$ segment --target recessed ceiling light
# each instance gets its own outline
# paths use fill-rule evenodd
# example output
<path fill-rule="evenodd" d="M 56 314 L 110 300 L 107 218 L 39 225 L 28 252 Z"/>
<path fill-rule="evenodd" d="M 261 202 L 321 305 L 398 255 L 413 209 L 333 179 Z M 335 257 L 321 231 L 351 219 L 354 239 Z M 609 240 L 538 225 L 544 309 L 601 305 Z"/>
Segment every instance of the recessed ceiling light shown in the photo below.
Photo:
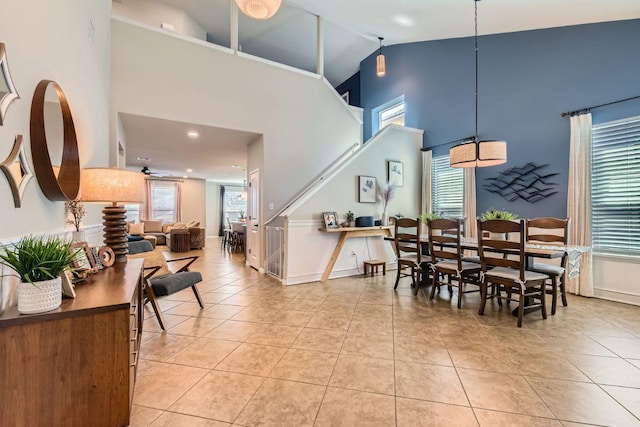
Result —
<path fill-rule="evenodd" d="M 407 27 L 411 27 L 415 26 L 415 21 L 411 18 L 407 16 L 403 15 L 397 15 L 393 17 L 393 21 L 400 25 Z"/>
<path fill-rule="evenodd" d="M 241 168 L 241 165 L 232 165 L 232 168 Z"/>
<path fill-rule="evenodd" d="M 187 133 L 190 138 L 197 138 L 199 135 L 199 133 L 195 131 L 190 131 Z"/>
<path fill-rule="evenodd" d="M 189 177 L 185 175 L 183 176 L 182 177 L 182 178 L 186 179 Z"/>
<path fill-rule="evenodd" d="M 186 172 L 191 173 L 193 172 L 193 170 L 189 168 L 190 169 L 186 169 Z"/>
<path fill-rule="evenodd" d="M 149 161 L 152 160 L 148 157 L 138 156 L 137 159 L 139 161 Z"/>

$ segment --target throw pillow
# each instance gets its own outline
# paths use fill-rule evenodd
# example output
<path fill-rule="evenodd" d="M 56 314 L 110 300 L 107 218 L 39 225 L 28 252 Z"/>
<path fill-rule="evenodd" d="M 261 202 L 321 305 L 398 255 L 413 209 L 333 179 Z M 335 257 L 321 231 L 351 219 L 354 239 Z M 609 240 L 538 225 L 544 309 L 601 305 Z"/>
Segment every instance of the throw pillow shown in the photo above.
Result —
<path fill-rule="evenodd" d="M 156 248 L 152 251 L 144 252 L 127 256 L 131 259 L 140 258 L 144 259 L 144 268 L 160 266 L 160 269 L 153 275 L 153 279 L 154 278 L 166 275 L 172 273 L 167 264 L 166 259 L 163 254 L 163 252 Z"/>
<path fill-rule="evenodd" d="M 162 233 L 167 234 L 171 231 L 169 230 L 175 225 L 172 223 L 166 223 L 168 224 L 163 224 L 162 229 Z"/>
<path fill-rule="evenodd" d="M 140 235 L 128 235 L 127 238 L 128 242 L 132 242 L 145 240 L 144 239 L 144 237 Z"/>
<path fill-rule="evenodd" d="M 186 224 L 186 228 L 190 228 L 199 227 L 200 223 L 197 221 L 191 221 Z"/>
<path fill-rule="evenodd" d="M 174 229 L 182 229 L 186 228 L 186 223 L 175 223 L 173 226 Z"/>
<path fill-rule="evenodd" d="M 137 223 L 139 224 L 130 224 L 129 227 L 129 234 L 133 235 L 134 236 L 138 236 L 144 234 L 144 228 L 145 224 L 141 223 Z"/>
<path fill-rule="evenodd" d="M 144 231 L 145 233 L 156 232 L 161 233 L 162 231 L 162 221 L 160 220 L 141 220 L 144 225 Z"/>

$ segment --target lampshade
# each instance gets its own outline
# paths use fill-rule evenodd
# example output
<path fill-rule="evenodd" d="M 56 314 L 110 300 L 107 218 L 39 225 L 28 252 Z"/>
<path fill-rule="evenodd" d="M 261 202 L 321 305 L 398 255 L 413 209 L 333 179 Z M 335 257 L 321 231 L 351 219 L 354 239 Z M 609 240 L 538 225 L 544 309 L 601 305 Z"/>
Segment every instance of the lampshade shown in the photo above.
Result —
<path fill-rule="evenodd" d="M 382 77 L 386 74 L 386 70 L 385 57 L 382 53 L 377 56 L 377 62 L 376 73 L 378 77 Z"/>
<path fill-rule="evenodd" d="M 235 0 L 236 3 L 241 11 L 250 18 L 262 20 L 272 18 L 281 6 L 281 0 Z"/>
<path fill-rule="evenodd" d="M 450 166 L 458 168 L 479 167 L 485 167 L 499 165 L 505 163 L 507 159 L 507 147 L 505 141 L 499 141 L 491 140 L 475 142 L 475 141 L 466 142 L 455 146 L 450 149 Z"/>
<path fill-rule="evenodd" d="M 144 182 L 145 175 L 132 171 L 113 168 L 88 168 L 81 171 L 81 199 L 85 202 L 95 202 L 112 203 L 116 202 L 125 203 L 144 203 L 145 199 L 144 190 L 145 189 Z"/>
<path fill-rule="evenodd" d="M 386 72 L 386 68 L 385 57 L 382 53 L 382 41 L 385 39 L 382 37 L 378 37 L 380 45 L 379 46 L 379 54 L 377 55 L 376 62 L 376 76 L 381 77 L 385 76 Z"/>

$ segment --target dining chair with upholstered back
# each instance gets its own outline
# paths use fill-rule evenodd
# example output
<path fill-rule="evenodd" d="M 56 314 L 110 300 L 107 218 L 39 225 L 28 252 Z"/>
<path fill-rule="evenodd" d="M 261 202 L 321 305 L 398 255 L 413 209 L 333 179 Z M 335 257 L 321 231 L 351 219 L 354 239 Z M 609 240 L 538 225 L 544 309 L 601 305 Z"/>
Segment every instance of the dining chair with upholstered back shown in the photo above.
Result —
<path fill-rule="evenodd" d="M 458 287 L 457 307 L 461 309 L 462 293 L 478 292 L 479 288 L 468 291 L 463 290 L 465 283 L 480 286 L 480 273 L 482 268 L 480 264 L 463 261 L 461 247 L 462 219 L 436 219 L 428 221 L 429 249 L 431 256 L 431 267 L 433 271 L 433 284 L 429 299 L 435 298 L 436 287 L 439 292 L 441 286 L 446 285 L 452 294 L 452 286 Z M 441 275 L 447 277 L 446 283 L 440 280 Z"/>
<path fill-rule="evenodd" d="M 412 286 L 415 286 L 415 292 L 417 293 L 422 272 L 421 261 L 420 220 L 409 218 L 401 218 L 395 220 L 394 227 L 394 241 L 397 257 L 397 275 L 394 287 L 396 289 L 401 277 L 412 277 Z M 410 274 L 404 271 L 410 269 Z"/>
<path fill-rule="evenodd" d="M 547 319 L 545 296 L 545 283 L 550 278 L 546 274 L 525 270 L 525 224 L 524 220 L 515 221 L 496 219 L 486 221 L 478 220 L 478 246 L 483 275 L 483 279 L 481 287 L 481 302 L 478 314 L 483 315 L 486 303 L 489 298 L 488 289 L 489 284 L 497 285 L 497 291 L 493 296 L 497 298 L 500 306 L 501 300 L 505 299 L 509 302 L 517 297 L 519 305 L 517 326 L 521 327 L 524 314 L 525 300 L 529 300 L 528 310 L 538 309 L 542 310 L 542 318 Z M 505 290 L 507 294 L 506 298 L 502 296 L 501 290 Z M 506 235 L 510 235 L 510 239 L 502 238 Z M 509 254 L 508 258 L 501 255 L 505 253 Z M 485 232 L 489 232 L 489 237 L 485 237 Z M 535 299 L 539 299 L 540 303 L 534 303 Z"/>
<path fill-rule="evenodd" d="M 562 219 L 546 217 L 527 219 L 526 223 L 527 227 L 527 242 L 541 244 L 555 244 L 567 245 L 569 240 L 569 233 L 570 219 Z M 550 277 L 551 289 L 547 289 L 547 294 L 552 294 L 552 303 L 551 314 L 555 316 L 557 304 L 558 289 L 561 295 L 563 306 L 567 306 L 566 289 L 566 272 L 568 257 L 566 250 L 559 266 L 545 263 L 534 263 L 530 266 L 530 270 L 546 274 Z"/>

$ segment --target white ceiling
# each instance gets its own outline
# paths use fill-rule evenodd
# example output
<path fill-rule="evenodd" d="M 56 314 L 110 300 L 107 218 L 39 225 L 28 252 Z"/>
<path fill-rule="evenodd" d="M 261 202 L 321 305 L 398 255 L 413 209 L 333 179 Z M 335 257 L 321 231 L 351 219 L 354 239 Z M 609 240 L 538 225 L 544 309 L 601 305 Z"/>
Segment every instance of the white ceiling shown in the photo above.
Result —
<path fill-rule="evenodd" d="M 247 154 L 247 145 L 260 136 L 258 134 L 147 117 L 121 113 L 120 117 L 126 134 L 126 163 L 128 169 L 141 170 L 143 166 L 148 166 L 152 174 L 159 176 L 170 176 L 206 179 L 214 179 L 219 182 L 236 183 L 243 183 Z M 190 138 L 187 133 L 194 130 L 200 135 L 196 138 Z M 151 160 L 138 160 L 137 157 L 147 157 Z M 233 168 L 234 164 L 241 168 Z M 186 172 L 190 168 L 194 172 Z"/>
<path fill-rule="evenodd" d="M 325 24 L 325 76 L 335 86 L 359 70 L 359 62 L 378 48 L 378 36 L 385 37 L 384 45 L 472 36 L 474 31 L 474 0 L 284 0 L 282 7 L 272 19 L 265 21 L 252 20 L 239 13 L 239 42 L 243 51 L 310 71 L 316 71 L 316 36 L 315 15 L 323 16 Z M 242 169 L 230 168 L 233 164 L 246 165 L 246 145 L 259 136 L 250 133 L 130 115 L 121 114 L 127 137 L 127 164 L 136 168 L 146 165 L 153 171 L 176 176 L 188 175 L 223 182 L 243 182 Z M 600 22 L 640 18 L 640 0 L 485 0 L 478 3 L 479 34 L 492 34 Z M 229 0 L 154 0 L 183 9 L 206 30 L 211 41 L 224 46 L 229 46 Z M 191 128 L 201 133 L 198 140 L 190 140 L 185 134 Z M 152 158 L 149 162 L 137 161 L 138 156 Z M 186 174 L 187 167 L 195 171 L 190 174 Z"/>

